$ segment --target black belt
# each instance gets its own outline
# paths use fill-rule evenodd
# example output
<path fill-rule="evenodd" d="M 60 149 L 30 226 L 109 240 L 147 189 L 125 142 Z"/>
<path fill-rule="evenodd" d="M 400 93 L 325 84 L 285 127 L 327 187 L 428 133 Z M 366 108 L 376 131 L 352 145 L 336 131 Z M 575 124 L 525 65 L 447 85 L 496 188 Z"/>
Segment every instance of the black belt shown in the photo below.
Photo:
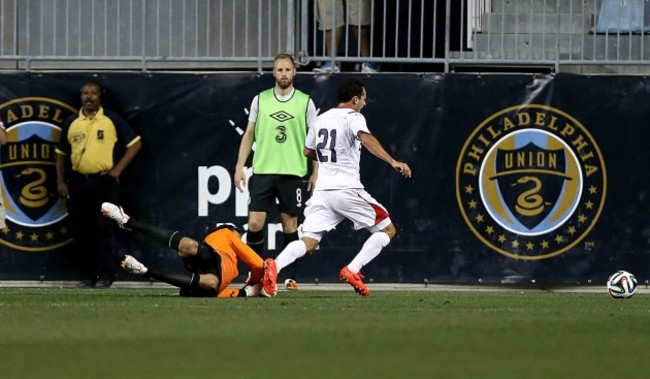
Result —
<path fill-rule="evenodd" d="M 74 171 L 72 173 L 74 177 L 79 178 L 87 179 L 96 178 L 108 175 L 108 172 L 102 172 L 94 174 L 84 174 Z"/>

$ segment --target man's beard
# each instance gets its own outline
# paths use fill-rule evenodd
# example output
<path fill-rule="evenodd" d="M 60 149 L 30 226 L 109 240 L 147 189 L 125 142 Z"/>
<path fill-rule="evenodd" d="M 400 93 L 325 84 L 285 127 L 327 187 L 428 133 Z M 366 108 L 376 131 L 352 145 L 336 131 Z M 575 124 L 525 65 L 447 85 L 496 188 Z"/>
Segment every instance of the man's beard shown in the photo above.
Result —
<path fill-rule="evenodd" d="M 292 86 L 293 82 L 294 81 L 290 80 L 284 81 L 280 80 L 276 82 L 281 89 L 286 89 Z"/>

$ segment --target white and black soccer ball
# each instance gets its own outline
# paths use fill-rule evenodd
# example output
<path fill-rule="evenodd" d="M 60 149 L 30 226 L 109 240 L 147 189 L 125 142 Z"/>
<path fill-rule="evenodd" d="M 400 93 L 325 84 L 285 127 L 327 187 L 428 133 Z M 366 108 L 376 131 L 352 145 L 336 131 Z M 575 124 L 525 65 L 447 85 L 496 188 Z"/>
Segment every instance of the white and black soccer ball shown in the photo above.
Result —
<path fill-rule="evenodd" d="M 637 280 L 634 275 L 627 271 L 623 270 L 620 270 L 610 276 L 607 282 L 607 288 L 610 295 L 615 298 L 629 298 L 635 294 L 638 286 Z"/>

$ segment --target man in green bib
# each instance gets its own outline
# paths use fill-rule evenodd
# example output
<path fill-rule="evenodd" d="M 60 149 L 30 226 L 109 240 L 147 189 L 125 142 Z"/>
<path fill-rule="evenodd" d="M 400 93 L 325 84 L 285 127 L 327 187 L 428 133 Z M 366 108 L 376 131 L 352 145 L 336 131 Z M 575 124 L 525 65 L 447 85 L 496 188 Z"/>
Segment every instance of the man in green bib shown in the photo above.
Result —
<path fill-rule="evenodd" d="M 294 88 L 293 84 L 296 73 L 295 63 L 292 56 L 287 54 L 280 54 L 275 57 L 273 73 L 275 80 L 275 86 L 258 94 L 252 101 L 247 127 L 240 144 L 234 178 L 235 185 L 242 193 L 247 184 L 244 166 L 255 144 L 255 151 L 252 164 L 253 173 L 248 184 L 250 194 L 247 242 L 260 256 L 264 257 L 263 251 L 265 239 L 263 230 L 270 207 L 278 200 L 284 240 L 284 246 L 298 239 L 298 222 L 297 215 L 303 210 L 308 194 L 303 191 L 303 183 L 308 173 L 308 162 L 302 152 L 308 128 L 315 122 L 317 115 L 315 106 L 310 96 Z M 295 266 L 287 271 L 286 288 L 292 290 L 296 289 Z M 312 174 L 308 181 L 307 191 L 311 191 L 316 179 L 317 167 L 314 167 Z"/>

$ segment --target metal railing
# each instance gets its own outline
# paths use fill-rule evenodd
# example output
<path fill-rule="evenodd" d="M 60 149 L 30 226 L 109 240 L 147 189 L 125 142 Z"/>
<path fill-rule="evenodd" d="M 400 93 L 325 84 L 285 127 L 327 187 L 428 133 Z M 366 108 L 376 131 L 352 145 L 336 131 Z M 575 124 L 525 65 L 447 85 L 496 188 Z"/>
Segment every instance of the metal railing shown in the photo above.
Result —
<path fill-rule="evenodd" d="M 556 71 L 565 70 L 575 70 L 575 66 L 580 66 L 583 70 L 599 72 L 635 72 L 628 69 L 635 67 L 638 72 L 645 72 L 650 61 L 650 39 L 644 34 L 649 30 L 650 22 L 648 0 L 478 0 L 488 4 L 486 12 L 482 13 L 471 32 L 472 49 L 451 52 L 451 64 L 467 62 L 479 64 L 544 65 L 553 67 Z"/>
<path fill-rule="evenodd" d="M 3 67 L 29 70 L 45 68 L 80 68 L 149 69 L 156 68 L 187 69 L 207 67 L 246 68 L 257 68 L 269 61 L 280 51 L 292 51 L 295 44 L 295 0 L 275 0 L 271 1 L 253 0 L 0 0 L 0 64 L 4 62 Z"/>
<path fill-rule="evenodd" d="M 620 68 L 633 65 L 643 72 L 650 62 L 650 42 L 646 34 L 650 27 L 645 25 L 645 14 L 650 12 L 649 0 L 366 0 L 329 1 L 333 11 L 344 11 L 344 26 L 322 24 L 317 2 L 327 0 L 0 0 L 0 69 L 13 70 L 77 69 L 182 70 L 205 69 L 237 69 L 262 70 L 269 67 L 275 55 L 280 52 L 293 53 L 301 65 L 317 65 L 327 62 L 351 66 L 359 62 L 372 62 L 382 66 L 382 71 L 421 70 L 451 71 L 462 66 L 544 66 L 556 71 L 568 71 L 591 66 Z M 364 24 L 359 14 L 354 20 L 349 5 L 368 2 L 370 21 Z M 356 36 L 359 23 L 368 36 L 369 52 L 365 52 Z M 320 29 L 331 29 L 342 36 L 340 45 L 335 46 Z"/>

